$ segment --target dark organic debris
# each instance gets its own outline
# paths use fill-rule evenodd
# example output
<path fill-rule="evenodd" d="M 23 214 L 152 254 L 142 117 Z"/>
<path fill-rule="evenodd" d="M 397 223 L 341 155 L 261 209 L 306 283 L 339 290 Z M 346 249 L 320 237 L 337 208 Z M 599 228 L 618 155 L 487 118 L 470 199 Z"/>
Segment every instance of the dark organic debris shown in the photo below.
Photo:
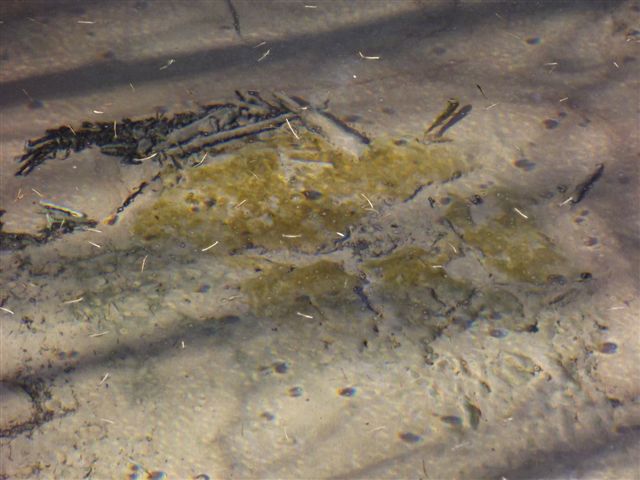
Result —
<path fill-rule="evenodd" d="M 571 203 L 576 204 L 583 200 L 586 195 L 591 189 L 597 180 L 599 180 L 603 173 L 604 169 L 604 164 L 598 164 L 595 169 L 584 181 L 577 185 L 571 198 L 572 198 Z"/>
<path fill-rule="evenodd" d="M 199 111 L 179 113 L 171 117 L 158 116 L 137 120 L 124 119 L 119 122 L 83 122 L 80 128 L 75 129 L 67 125 L 48 130 L 44 136 L 26 143 L 26 153 L 19 158 L 20 167 L 15 175 L 27 175 L 47 160 L 61 156 L 65 158 L 72 152 L 78 152 L 97 145 L 102 154 L 119 157 L 124 164 L 136 164 L 154 158 L 161 162 L 168 158 L 177 166 L 182 166 L 186 158 L 206 147 L 277 127 L 294 115 L 279 104 L 271 104 L 262 99 L 257 92 L 237 93 L 240 102 L 234 103 L 205 105 Z"/>
<path fill-rule="evenodd" d="M 426 135 L 439 126 L 446 120 L 452 116 L 454 112 L 459 106 L 459 101 L 456 99 L 449 99 L 446 107 L 438 116 L 426 131 L 425 134 Z"/>

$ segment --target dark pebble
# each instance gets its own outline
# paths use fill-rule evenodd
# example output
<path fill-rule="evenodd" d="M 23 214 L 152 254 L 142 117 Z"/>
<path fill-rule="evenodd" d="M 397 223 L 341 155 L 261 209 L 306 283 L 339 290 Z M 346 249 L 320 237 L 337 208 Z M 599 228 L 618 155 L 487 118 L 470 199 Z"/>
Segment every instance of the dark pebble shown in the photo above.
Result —
<path fill-rule="evenodd" d="M 538 45 L 541 43 L 541 39 L 538 37 L 531 37 L 526 39 L 526 43 L 530 45 Z"/>
<path fill-rule="evenodd" d="M 507 332 L 505 330 L 497 328 L 493 329 L 491 329 L 489 333 L 492 337 L 497 338 L 503 338 L 507 336 Z"/>
<path fill-rule="evenodd" d="M 266 420 L 271 421 L 275 419 L 275 417 L 272 413 L 264 411 L 260 416 L 262 416 L 260 417 Z"/>
<path fill-rule="evenodd" d="M 483 200 L 481 196 L 476 194 L 474 194 L 474 195 L 470 197 L 470 202 L 475 205 L 479 205 L 483 203 Z"/>
<path fill-rule="evenodd" d="M 580 273 L 580 279 L 583 281 L 589 280 L 592 278 L 592 274 L 588 272 L 584 272 Z"/>
<path fill-rule="evenodd" d="M 616 344 L 612 342 L 605 342 L 600 345 L 599 350 L 601 353 L 606 354 L 613 354 L 617 352 L 618 348 L 617 344 Z"/>
<path fill-rule="evenodd" d="M 351 397 L 355 396 L 356 393 L 356 389 L 352 387 L 347 387 L 338 390 L 339 395 L 346 397 Z"/>
<path fill-rule="evenodd" d="M 287 373 L 288 369 L 288 364 L 284 362 L 276 362 L 273 367 L 275 372 L 280 374 L 284 374 Z"/>
<path fill-rule="evenodd" d="M 536 323 L 529 325 L 524 330 L 530 333 L 537 333 L 539 330 L 538 324 Z"/>
<path fill-rule="evenodd" d="M 443 205 L 447 205 L 451 202 L 451 198 L 449 197 L 444 197 L 440 199 L 440 203 Z"/>
<path fill-rule="evenodd" d="M 399 438 L 404 441 L 408 443 L 416 443 L 422 440 L 422 437 L 413 433 L 409 432 L 404 432 L 399 434 Z"/>
<path fill-rule="evenodd" d="M 514 162 L 514 166 L 515 166 L 522 169 L 526 171 L 530 171 L 534 169 L 536 165 L 535 163 L 525 158 L 520 158 L 522 159 L 519 159 Z"/>
<path fill-rule="evenodd" d="M 555 129 L 559 124 L 560 123 L 556 120 L 552 119 L 548 119 L 543 122 L 545 128 L 550 129 Z"/>
<path fill-rule="evenodd" d="M 147 478 L 150 480 L 163 480 L 167 478 L 167 476 L 165 472 L 159 471 L 152 471 L 147 474 Z"/>
<path fill-rule="evenodd" d="M 598 244 L 598 239 L 595 237 L 589 237 L 584 241 L 584 245 L 587 246 L 594 246 Z"/>
<path fill-rule="evenodd" d="M 460 417 L 456 416 L 444 416 L 440 418 L 443 422 L 453 426 L 461 426 L 462 424 L 462 420 Z"/>
<path fill-rule="evenodd" d="M 310 200 L 316 200 L 322 197 L 322 193 L 314 190 L 306 190 L 302 192 L 305 197 Z"/>
<path fill-rule="evenodd" d="M 289 396 L 294 397 L 299 397 L 303 395 L 303 389 L 300 387 L 297 386 L 295 387 L 290 388 L 288 392 Z"/>
<path fill-rule="evenodd" d="M 623 402 L 618 399 L 614 398 L 608 398 L 608 400 L 612 408 L 618 408 L 622 406 L 623 406 Z"/>
<path fill-rule="evenodd" d="M 198 293 L 205 293 L 209 291 L 211 287 L 207 284 L 202 284 L 198 289 Z"/>

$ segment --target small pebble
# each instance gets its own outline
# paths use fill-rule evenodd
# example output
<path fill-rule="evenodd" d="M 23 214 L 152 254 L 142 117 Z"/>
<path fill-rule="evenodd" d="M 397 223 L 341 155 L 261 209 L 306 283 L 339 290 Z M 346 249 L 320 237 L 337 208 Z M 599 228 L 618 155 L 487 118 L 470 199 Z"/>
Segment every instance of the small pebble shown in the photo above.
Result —
<path fill-rule="evenodd" d="M 471 203 L 475 205 L 479 205 L 483 203 L 483 200 L 481 196 L 476 194 L 474 194 L 469 199 Z"/>
<path fill-rule="evenodd" d="M 491 329 L 489 332 L 490 335 L 495 338 L 503 338 L 507 336 L 507 332 L 505 330 L 498 328 L 494 328 L 496 329 Z"/>
<path fill-rule="evenodd" d="M 284 362 L 278 362 L 273 365 L 273 367 L 275 372 L 280 374 L 284 374 L 287 373 L 288 369 L 288 364 Z"/>
<path fill-rule="evenodd" d="M 347 387 L 338 390 L 339 395 L 346 397 L 351 397 L 355 396 L 356 393 L 356 389 L 352 387 Z"/>
<path fill-rule="evenodd" d="M 525 158 L 520 158 L 514 162 L 514 166 L 515 166 L 522 169 L 526 171 L 530 171 L 534 169 L 536 165 L 535 163 Z"/>
<path fill-rule="evenodd" d="M 260 417 L 266 420 L 271 421 L 275 419 L 275 417 L 272 413 L 264 411 L 260 416 L 262 416 Z"/>
<path fill-rule="evenodd" d="M 541 43 L 541 39 L 538 37 L 531 37 L 526 39 L 526 43 L 530 45 L 538 45 Z"/>
<path fill-rule="evenodd" d="M 613 354 L 617 352 L 618 348 L 617 344 L 616 344 L 612 342 L 605 342 L 600 345 L 599 350 L 601 353 L 606 354 Z"/>
<path fill-rule="evenodd" d="M 409 432 L 404 432 L 399 434 L 399 438 L 404 441 L 408 443 L 416 443 L 422 440 L 422 437 L 416 434 Z"/>
<path fill-rule="evenodd" d="M 306 190 L 302 192 L 305 197 L 310 200 L 316 200 L 322 197 L 322 193 L 317 191 L 311 190 Z"/>
<path fill-rule="evenodd" d="M 557 126 L 558 128 L 559 123 L 557 120 L 551 119 L 545 119 L 543 123 L 546 129 L 555 129 Z"/>
<path fill-rule="evenodd" d="M 297 387 L 291 387 L 288 392 L 290 397 L 299 397 L 303 395 L 303 390 L 301 387 L 295 386 Z"/>
<path fill-rule="evenodd" d="M 153 471 L 148 473 L 148 477 L 146 477 L 150 480 L 164 480 L 167 478 L 167 474 L 165 472 L 159 471 Z"/>
<path fill-rule="evenodd" d="M 598 239 L 595 237 L 589 237 L 584 241 L 584 245 L 587 246 L 594 246 L 598 244 Z"/>
<path fill-rule="evenodd" d="M 444 416 L 440 418 L 443 422 L 453 426 L 461 426 L 462 424 L 462 420 L 460 417 L 451 415 L 453 416 Z"/>

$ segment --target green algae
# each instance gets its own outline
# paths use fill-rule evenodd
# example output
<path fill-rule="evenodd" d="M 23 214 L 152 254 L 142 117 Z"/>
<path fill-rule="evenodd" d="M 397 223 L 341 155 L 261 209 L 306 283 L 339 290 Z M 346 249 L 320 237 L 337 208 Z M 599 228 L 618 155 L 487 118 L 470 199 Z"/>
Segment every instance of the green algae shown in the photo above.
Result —
<path fill-rule="evenodd" d="M 463 238 L 466 244 L 477 249 L 483 254 L 485 263 L 515 281 L 537 284 L 543 284 L 552 276 L 560 274 L 567 268 L 565 258 L 559 253 L 550 239 L 542 233 L 531 214 L 525 216 L 517 211 L 520 206 L 533 204 L 532 200 L 512 192 L 496 189 L 485 193 L 484 204 L 491 204 L 491 213 L 478 222 L 474 221 L 470 205 L 461 198 L 455 198 L 445 214 L 445 218 L 450 221 Z"/>
<path fill-rule="evenodd" d="M 221 246 L 211 250 L 213 254 L 256 246 L 272 249 L 293 249 L 312 253 L 330 248 L 349 227 L 374 211 L 367 202 L 396 201 L 406 199 L 421 186 L 448 180 L 470 170 L 470 165 L 445 146 L 437 145 L 428 146 L 416 141 L 375 140 L 359 159 L 333 147 L 318 135 L 303 130 L 297 140 L 289 132 L 280 130 L 246 145 L 208 165 L 183 171 L 181 182 L 173 182 L 170 175 L 165 176 L 165 188 L 155 203 L 139 212 L 133 230 L 134 234 L 144 239 L 181 239 L 203 248 L 218 240 Z"/>
<path fill-rule="evenodd" d="M 319 312 L 327 308 L 347 310 L 357 305 L 359 300 L 353 289 L 360 287 L 362 282 L 357 276 L 346 273 L 340 263 L 323 260 L 300 267 L 276 264 L 264 270 L 259 275 L 244 282 L 241 289 L 247 295 L 251 306 L 254 313 L 268 316 L 285 315 L 293 315 L 299 312 L 305 315 L 315 316 Z"/>
<path fill-rule="evenodd" d="M 449 257 L 446 252 L 434 253 L 426 251 L 419 247 L 405 247 L 383 258 L 369 260 L 364 263 L 364 269 L 370 278 L 376 280 L 373 290 L 385 300 L 397 306 L 403 316 L 411 320 L 417 320 L 429 317 L 445 317 L 459 305 L 464 303 L 470 296 L 473 291 L 472 285 L 465 281 L 455 280 L 448 276 L 441 262 Z"/>

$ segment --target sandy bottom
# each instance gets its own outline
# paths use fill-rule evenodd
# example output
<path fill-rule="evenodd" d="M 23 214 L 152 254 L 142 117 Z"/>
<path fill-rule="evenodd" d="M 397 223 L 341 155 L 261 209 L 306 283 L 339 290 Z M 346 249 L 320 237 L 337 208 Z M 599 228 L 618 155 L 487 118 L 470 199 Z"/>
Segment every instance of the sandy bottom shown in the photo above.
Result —
<path fill-rule="evenodd" d="M 166 193 L 158 181 L 125 212 L 119 224 L 71 234 L 49 244 L 1 254 L 0 478 L 557 478 L 628 479 L 640 477 L 640 407 L 638 150 L 638 5 L 633 2 L 548 2 L 494 3 L 434 1 L 230 2 L 120 2 L 116 4 L 63 2 L 51 13 L 48 2 L 3 2 L 0 11 L 0 199 L 5 231 L 32 232 L 44 225 L 37 204 L 41 197 L 78 208 L 104 219 L 134 187 L 154 173 L 154 166 L 127 167 L 93 149 L 48 162 L 26 177 L 13 176 L 25 140 L 40 137 L 47 128 L 190 110 L 206 103 L 231 100 L 234 90 L 284 91 L 309 99 L 373 138 L 417 138 L 452 96 L 473 107 L 470 114 L 447 132 L 447 147 L 473 166 L 453 181 L 436 181 L 405 200 L 361 197 L 362 214 L 343 249 L 314 253 L 286 245 L 225 254 L 194 244 L 189 232 L 145 242 L 135 232 L 136 220 Z M 496 188 L 519 200 L 510 225 L 532 228 L 563 259 L 562 276 L 535 282 L 513 276 L 491 257 L 492 247 L 446 229 L 444 197 L 463 198 Z M 437 277 L 414 269 L 422 257 L 398 255 L 413 247 L 431 251 L 435 244 L 449 255 Z M 602 162 L 605 172 L 578 205 L 562 202 Z M 470 207 L 475 223 L 487 220 L 503 204 L 487 202 Z M 296 267 L 271 277 L 275 264 Z M 321 270 L 322 260 L 340 267 Z M 527 268 L 537 271 L 535 255 Z"/>

